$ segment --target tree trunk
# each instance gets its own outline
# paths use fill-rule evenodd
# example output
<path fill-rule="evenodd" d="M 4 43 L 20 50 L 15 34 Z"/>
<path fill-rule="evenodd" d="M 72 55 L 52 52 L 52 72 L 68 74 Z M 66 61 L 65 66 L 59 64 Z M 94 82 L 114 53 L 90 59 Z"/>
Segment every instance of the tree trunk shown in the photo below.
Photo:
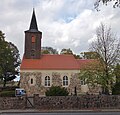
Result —
<path fill-rule="evenodd" d="M 3 87 L 6 87 L 6 79 L 4 79 L 3 83 Z"/>

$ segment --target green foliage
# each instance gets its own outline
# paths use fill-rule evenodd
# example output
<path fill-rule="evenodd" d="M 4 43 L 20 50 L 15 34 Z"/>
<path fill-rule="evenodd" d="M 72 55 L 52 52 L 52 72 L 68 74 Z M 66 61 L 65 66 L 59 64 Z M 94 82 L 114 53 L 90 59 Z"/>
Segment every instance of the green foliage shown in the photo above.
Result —
<path fill-rule="evenodd" d="M 96 40 L 91 43 L 91 51 L 96 52 L 99 56 L 99 60 L 101 64 L 102 68 L 103 67 L 102 71 L 103 75 L 103 79 L 102 81 L 104 84 L 103 88 L 104 92 L 105 90 L 107 91 L 111 90 L 113 84 L 113 80 L 112 80 L 115 75 L 114 74 L 114 68 L 113 68 L 120 58 L 120 41 L 118 41 L 118 39 L 114 34 L 112 31 L 111 27 L 107 27 L 105 24 L 101 23 L 101 24 L 96 30 Z"/>
<path fill-rule="evenodd" d="M 17 88 L 20 88 L 17 86 L 7 86 L 5 87 L 0 87 L 0 91 L 13 91 Z"/>
<path fill-rule="evenodd" d="M 0 97 L 15 97 L 15 90 L 11 91 L 4 91 L 0 92 Z"/>
<path fill-rule="evenodd" d="M 111 71 L 111 74 L 110 73 L 108 77 L 106 77 L 106 76 L 103 69 L 104 69 L 100 62 L 98 60 L 94 60 L 90 62 L 85 65 L 80 71 L 79 76 L 81 80 L 85 80 L 85 83 L 88 84 L 88 88 L 89 86 L 93 88 L 97 86 L 98 84 L 102 86 L 103 88 L 108 89 L 109 87 L 108 83 L 106 82 L 110 81 L 114 81 L 113 77 L 112 74 L 113 75 Z"/>
<path fill-rule="evenodd" d="M 79 56 L 81 55 L 73 54 L 76 60 L 77 59 L 81 59 L 83 58 Z"/>
<path fill-rule="evenodd" d="M 93 52 L 92 51 L 88 52 L 81 52 L 82 58 L 87 59 L 99 59 L 99 54 L 97 52 Z"/>
<path fill-rule="evenodd" d="M 0 97 L 15 97 L 15 89 L 20 87 L 16 86 L 7 86 L 5 87 L 0 87 Z"/>
<path fill-rule="evenodd" d="M 43 54 L 49 54 L 51 53 L 47 50 L 43 50 L 42 53 Z"/>
<path fill-rule="evenodd" d="M 120 82 L 117 82 L 112 89 L 112 94 L 115 95 L 120 95 Z"/>
<path fill-rule="evenodd" d="M 65 49 L 65 48 L 61 50 L 60 54 L 70 54 L 71 55 L 72 54 L 73 56 L 73 53 L 71 49 L 69 48 L 70 49 Z"/>
<path fill-rule="evenodd" d="M 95 69 L 96 70 L 91 69 L 93 70 L 89 69 L 85 69 L 87 70 L 81 70 L 79 75 L 80 77 L 80 79 L 85 79 L 86 84 L 89 84 L 93 87 L 95 87 L 96 84 L 102 84 L 103 85 L 104 84 L 105 86 L 105 82 L 103 78 L 103 73 L 102 72 L 98 72 L 100 71 Z M 91 67 L 92 69 L 92 66 Z"/>
<path fill-rule="evenodd" d="M 5 41 L 4 37 L 5 38 L 3 33 L 2 32 L 1 30 L 0 32 L 0 80 L 4 81 L 4 85 L 3 83 L 4 87 L 5 87 L 7 81 L 10 81 L 16 78 L 16 76 L 20 75 L 19 74 L 19 72 L 20 62 L 21 62 L 19 52 L 16 46 L 10 42 Z"/>
<path fill-rule="evenodd" d="M 116 82 L 120 82 L 120 64 L 117 63 L 116 67 L 115 65 L 114 73 L 116 77 Z"/>
<path fill-rule="evenodd" d="M 51 86 L 53 87 L 49 87 L 51 88 L 45 92 L 46 96 L 68 96 L 69 92 L 67 91 L 68 90 L 59 86 Z"/>
<path fill-rule="evenodd" d="M 74 54 L 73 53 L 73 51 L 69 48 L 67 49 L 63 48 L 60 53 L 60 54 L 71 55 L 72 55 L 77 59 L 81 59 L 80 55 Z"/>
<path fill-rule="evenodd" d="M 116 77 L 116 83 L 113 87 L 112 90 L 112 94 L 115 95 L 120 95 L 120 64 L 117 63 L 116 67 L 115 65 L 114 73 Z"/>
<path fill-rule="evenodd" d="M 42 47 L 41 53 L 44 54 L 58 54 L 58 51 L 57 50 L 52 48 L 53 47 Z"/>

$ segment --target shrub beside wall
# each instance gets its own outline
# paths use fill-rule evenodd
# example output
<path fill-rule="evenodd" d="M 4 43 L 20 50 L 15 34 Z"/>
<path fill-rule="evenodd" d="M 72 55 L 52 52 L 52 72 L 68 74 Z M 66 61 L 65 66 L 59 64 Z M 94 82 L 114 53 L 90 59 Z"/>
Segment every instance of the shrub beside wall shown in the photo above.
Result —
<path fill-rule="evenodd" d="M 66 88 L 58 86 L 51 86 L 53 87 L 49 87 L 51 88 L 45 92 L 46 96 L 68 96 L 69 93 Z"/>
<path fill-rule="evenodd" d="M 15 90 L 13 91 L 4 91 L 0 92 L 0 97 L 15 97 Z"/>
<path fill-rule="evenodd" d="M 115 95 L 120 95 L 120 82 L 119 82 L 115 84 L 112 90 L 112 94 Z"/>

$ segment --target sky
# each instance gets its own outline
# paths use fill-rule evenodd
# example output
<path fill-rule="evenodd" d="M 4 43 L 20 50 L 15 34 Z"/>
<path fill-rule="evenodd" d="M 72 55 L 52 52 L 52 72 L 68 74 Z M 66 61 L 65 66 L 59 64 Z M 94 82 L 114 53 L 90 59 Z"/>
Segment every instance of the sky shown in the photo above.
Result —
<path fill-rule="evenodd" d="M 43 33 L 42 40 L 42 46 L 46 46 L 55 48 L 59 51 L 64 48 L 68 48 L 72 49 L 73 53 L 80 54 L 80 52 L 88 51 L 91 42 L 95 39 L 96 29 L 100 24 L 101 22 L 107 25 L 107 26 L 111 26 L 113 33 L 115 33 L 119 38 L 120 34 L 120 8 L 116 8 L 116 9 L 112 8 L 112 3 L 111 3 L 107 6 L 100 5 L 99 9 L 101 10 L 98 13 L 94 8 L 94 4 L 95 0 L 1 0 L 0 3 L 0 31 L 1 29 L 4 34 L 5 32 L 6 40 L 15 44 L 18 48 L 20 52 L 20 57 L 22 58 L 24 51 L 24 45 L 25 35 L 24 31 L 28 30 L 29 28 L 33 10 L 34 7 L 35 9 L 36 17 L 39 30 Z"/>

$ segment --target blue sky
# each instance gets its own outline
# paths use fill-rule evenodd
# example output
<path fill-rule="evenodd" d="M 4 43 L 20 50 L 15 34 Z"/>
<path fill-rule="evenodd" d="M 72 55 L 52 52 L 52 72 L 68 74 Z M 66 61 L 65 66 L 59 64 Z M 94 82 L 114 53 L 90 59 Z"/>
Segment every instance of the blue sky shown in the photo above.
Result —
<path fill-rule="evenodd" d="M 96 29 L 100 24 L 102 22 L 112 27 L 114 33 L 118 36 L 120 35 L 119 27 L 120 25 L 120 8 L 116 8 L 116 9 L 112 8 L 112 3 L 107 6 L 100 5 L 101 12 L 97 12 L 94 8 L 94 4 L 95 0 L 4 0 L 0 2 L 0 29 L 4 32 L 6 36 L 6 40 L 13 42 L 18 48 L 20 52 L 21 58 L 22 58 L 24 50 L 24 40 L 25 36 L 24 31 L 28 29 L 29 29 L 30 22 L 32 14 L 33 6 L 35 9 L 38 25 L 39 30 L 43 32 L 42 42 L 42 46 L 50 46 L 57 49 L 59 51 L 63 48 L 70 48 L 72 49 L 74 53 L 79 54 L 80 52 L 87 51 L 92 40 L 96 39 L 95 38 Z"/>

